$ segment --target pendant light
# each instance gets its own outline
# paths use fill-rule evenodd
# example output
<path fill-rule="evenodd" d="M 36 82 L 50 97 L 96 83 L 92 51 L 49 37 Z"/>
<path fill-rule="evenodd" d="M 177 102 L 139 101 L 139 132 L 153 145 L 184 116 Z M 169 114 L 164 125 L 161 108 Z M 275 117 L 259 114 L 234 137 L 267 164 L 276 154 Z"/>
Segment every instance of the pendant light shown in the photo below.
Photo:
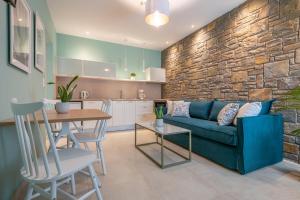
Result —
<path fill-rule="evenodd" d="M 159 27 L 168 23 L 169 21 L 169 1 L 167 0 L 147 0 L 145 6 L 145 22 L 150 25 L 157 27 Z"/>

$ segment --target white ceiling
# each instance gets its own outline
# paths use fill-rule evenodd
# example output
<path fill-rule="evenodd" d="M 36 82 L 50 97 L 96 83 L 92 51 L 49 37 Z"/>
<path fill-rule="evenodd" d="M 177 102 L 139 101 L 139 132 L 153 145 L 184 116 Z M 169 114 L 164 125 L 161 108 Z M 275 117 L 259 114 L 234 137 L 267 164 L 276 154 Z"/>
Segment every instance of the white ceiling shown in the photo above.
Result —
<path fill-rule="evenodd" d="M 144 6 L 140 5 L 142 0 L 47 0 L 49 7 L 57 32 L 106 41 L 134 46 L 142 47 L 151 49 L 162 50 L 181 39 L 244 2 L 246 0 L 169 0 L 170 4 L 170 21 L 167 25 L 157 28 L 147 25 L 144 21 Z"/>

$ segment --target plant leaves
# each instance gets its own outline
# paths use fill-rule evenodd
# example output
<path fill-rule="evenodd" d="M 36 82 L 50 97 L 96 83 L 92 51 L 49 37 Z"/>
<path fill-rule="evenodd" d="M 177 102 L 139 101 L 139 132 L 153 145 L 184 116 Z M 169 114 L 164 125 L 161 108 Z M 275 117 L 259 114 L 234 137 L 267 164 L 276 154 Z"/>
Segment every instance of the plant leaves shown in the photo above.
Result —
<path fill-rule="evenodd" d="M 68 92 L 70 87 L 70 86 L 80 77 L 77 75 L 67 84 L 66 88 Z"/>

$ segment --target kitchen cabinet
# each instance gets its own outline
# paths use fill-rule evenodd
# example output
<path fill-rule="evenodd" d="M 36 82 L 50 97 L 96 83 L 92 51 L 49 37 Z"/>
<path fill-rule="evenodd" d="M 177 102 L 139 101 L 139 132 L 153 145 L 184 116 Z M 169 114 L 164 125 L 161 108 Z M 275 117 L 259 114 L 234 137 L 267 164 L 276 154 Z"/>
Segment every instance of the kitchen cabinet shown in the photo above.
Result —
<path fill-rule="evenodd" d="M 146 121 L 151 120 L 151 117 L 153 117 L 153 101 L 137 101 L 136 104 L 136 122 Z"/>

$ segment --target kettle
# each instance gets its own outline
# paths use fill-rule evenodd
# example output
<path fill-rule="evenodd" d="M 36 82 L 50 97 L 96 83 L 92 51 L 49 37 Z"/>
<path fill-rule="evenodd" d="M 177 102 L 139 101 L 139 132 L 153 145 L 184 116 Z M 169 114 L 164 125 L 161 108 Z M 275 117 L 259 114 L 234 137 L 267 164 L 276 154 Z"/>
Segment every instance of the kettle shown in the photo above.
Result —
<path fill-rule="evenodd" d="M 87 99 L 89 95 L 89 92 L 83 90 L 83 91 L 80 92 L 80 98 L 83 99 Z"/>

